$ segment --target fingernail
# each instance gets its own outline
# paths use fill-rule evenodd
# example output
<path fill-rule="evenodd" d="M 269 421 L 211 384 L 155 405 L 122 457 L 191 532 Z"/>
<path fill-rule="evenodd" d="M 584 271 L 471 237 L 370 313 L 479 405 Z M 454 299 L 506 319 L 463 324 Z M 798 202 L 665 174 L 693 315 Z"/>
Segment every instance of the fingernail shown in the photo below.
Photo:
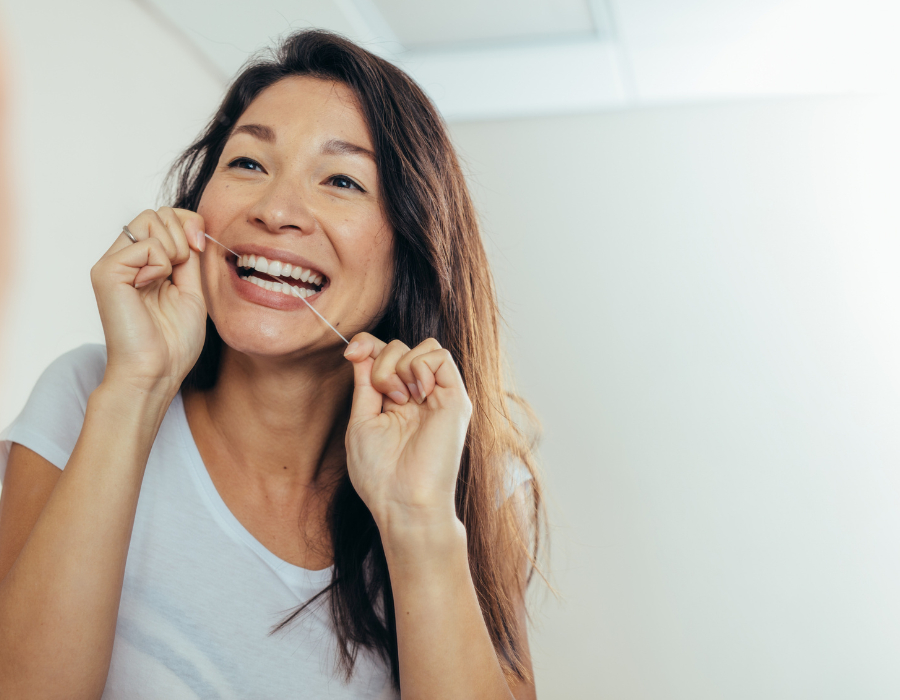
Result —
<path fill-rule="evenodd" d="M 425 394 L 424 388 L 420 380 L 417 380 L 416 383 L 419 393 L 422 398 L 422 402 L 426 399 Z"/>
<path fill-rule="evenodd" d="M 356 340 L 348 345 L 344 352 L 344 356 L 346 357 L 353 353 L 359 346 L 359 344 Z"/>
<path fill-rule="evenodd" d="M 144 287 L 150 284 L 153 280 L 146 280 L 139 283 L 135 283 L 134 286 L 135 289 L 139 289 Z"/>
<path fill-rule="evenodd" d="M 422 402 L 422 394 L 418 389 L 416 384 L 412 383 L 407 383 L 407 386 L 413 399 L 419 404 L 423 403 Z"/>
<path fill-rule="evenodd" d="M 404 393 L 397 391 L 393 391 L 388 394 L 388 397 L 393 401 L 398 404 L 404 404 L 409 400 Z"/>
<path fill-rule="evenodd" d="M 202 252 L 205 250 L 206 240 L 204 231 L 198 231 L 196 236 L 197 240 L 197 245 L 200 251 Z"/>

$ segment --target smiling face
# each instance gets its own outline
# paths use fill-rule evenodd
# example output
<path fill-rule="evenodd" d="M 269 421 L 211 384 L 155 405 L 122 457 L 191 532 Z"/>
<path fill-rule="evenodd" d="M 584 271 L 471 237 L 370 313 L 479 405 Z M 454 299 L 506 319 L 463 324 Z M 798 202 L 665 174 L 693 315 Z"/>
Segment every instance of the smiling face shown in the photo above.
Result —
<path fill-rule="evenodd" d="M 239 254 L 238 258 L 209 242 L 201 262 L 208 310 L 225 344 L 250 355 L 282 355 L 329 347 L 343 343 L 295 294 L 278 290 L 270 275 L 276 275 L 292 286 L 345 336 L 373 327 L 387 305 L 393 270 L 393 235 L 384 216 L 370 134 L 353 93 L 346 85 L 303 76 L 284 78 L 260 93 L 237 121 L 197 208 L 206 223 L 206 232 Z"/>

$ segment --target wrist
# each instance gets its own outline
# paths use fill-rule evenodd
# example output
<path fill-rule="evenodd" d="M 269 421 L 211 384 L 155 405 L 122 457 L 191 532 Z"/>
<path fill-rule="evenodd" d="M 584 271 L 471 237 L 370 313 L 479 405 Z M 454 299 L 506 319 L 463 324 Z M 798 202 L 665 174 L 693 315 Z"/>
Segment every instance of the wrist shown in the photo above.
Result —
<path fill-rule="evenodd" d="M 154 389 L 146 389 L 105 378 L 91 394 L 88 401 L 88 411 L 94 413 L 103 413 L 115 416 L 117 420 L 123 420 L 151 429 L 154 433 L 158 429 L 167 410 L 176 393 L 161 386 Z"/>
<path fill-rule="evenodd" d="M 167 375 L 158 376 L 154 373 L 146 373 L 136 372 L 130 367 L 121 367 L 108 361 L 101 384 L 109 387 L 118 393 L 131 395 L 141 401 L 157 399 L 166 402 L 171 402 L 180 388 L 181 381 Z"/>
<path fill-rule="evenodd" d="M 451 508 L 445 512 L 410 512 L 404 509 L 398 509 L 384 513 L 376 521 L 378 526 L 386 556 L 389 562 L 419 562 L 429 559 L 442 560 L 453 552 L 466 551 L 466 533 L 463 525 Z"/>

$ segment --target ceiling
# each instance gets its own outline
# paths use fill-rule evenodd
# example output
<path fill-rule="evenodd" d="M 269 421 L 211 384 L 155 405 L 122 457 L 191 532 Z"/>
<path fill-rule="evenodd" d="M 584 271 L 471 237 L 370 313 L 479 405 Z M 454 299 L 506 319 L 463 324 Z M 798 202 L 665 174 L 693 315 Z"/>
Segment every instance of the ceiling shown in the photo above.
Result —
<path fill-rule="evenodd" d="M 427 0 L 236 0 L 135 0 L 155 19 L 193 46 L 196 58 L 225 83 L 255 51 L 288 32 L 305 27 L 327 28 L 344 34 L 404 68 L 426 89 L 448 120 L 491 119 L 702 100 L 721 100 L 892 89 L 900 70 L 900 53 L 889 29 L 900 21 L 900 3 L 884 0 L 546 0 L 456 0 L 452 3 Z"/>

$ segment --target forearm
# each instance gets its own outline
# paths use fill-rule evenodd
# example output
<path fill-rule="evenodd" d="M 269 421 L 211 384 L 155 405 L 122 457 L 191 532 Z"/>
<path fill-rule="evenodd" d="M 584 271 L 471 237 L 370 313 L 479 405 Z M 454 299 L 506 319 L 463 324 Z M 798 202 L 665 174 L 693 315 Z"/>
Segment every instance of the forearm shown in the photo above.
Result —
<path fill-rule="evenodd" d="M 401 694 L 404 700 L 430 699 L 508 699 L 513 697 L 499 663 L 483 618 L 469 569 L 465 532 L 461 523 L 456 519 L 446 524 L 411 528 L 404 524 L 384 527 L 382 533 L 390 575 L 395 607 L 399 652 Z"/>
<path fill-rule="evenodd" d="M 62 475 L 13 566 L 0 585 L 0 695 L 36 697 L 97 697 L 102 692 L 110 659 L 127 554 L 145 463 L 168 403 L 164 398 L 136 392 L 122 392 L 102 385 L 90 396 L 81 435 Z"/>

